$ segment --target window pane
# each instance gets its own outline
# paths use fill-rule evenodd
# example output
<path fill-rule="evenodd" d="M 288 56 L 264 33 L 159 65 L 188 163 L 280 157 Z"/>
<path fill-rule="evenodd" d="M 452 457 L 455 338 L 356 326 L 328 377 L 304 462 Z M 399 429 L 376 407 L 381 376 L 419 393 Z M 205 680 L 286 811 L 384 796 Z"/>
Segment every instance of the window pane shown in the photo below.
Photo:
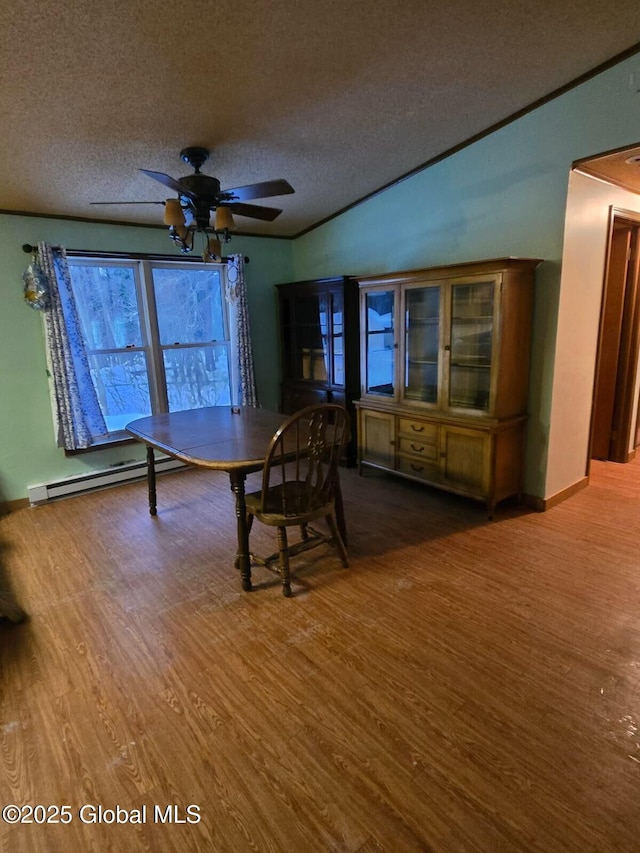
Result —
<path fill-rule="evenodd" d="M 136 292 L 134 269 L 130 267 L 121 267 L 93 266 L 70 263 L 70 275 L 79 315 L 87 346 L 89 350 L 123 348 L 142 345 L 142 339 Z"/>
<path fill-rule="evenodd" d="M 163 378 L 150 368 L 158 357 L 162 358 L 166 372 L 168 407 L 171 411 L 217 405 L 231 405 L 227 307 L 222 290 L 224 272 L 219 267 L 187 265 L 159 265 L 132 260 L 128 263 L 74 259 L 70 261 L 72 284 L 89 355 L 92 376 L 109 432 L 119 432 L 130 421 L 150 415 L 164 399 L 164 388 L 152 388 L 153 381 Z M 146 316 L 147 300 L 142 286 L 147 276 L 151 276 L 153 290 L 147 293 L 151 315 Z M 158 319 L 157 335 L 154 316 Z"/>
<path fill-rule="evenodd" d="M 154 268 L 153 275 L 160 340 L 161 345 L 193 343 L 206 343 L 226 340 L 220 282 L 220 273 L 218 269 L 195 270 Z"/>
<path fill-rule="evenodd" d="M 227 345 L 221 346 L 195 347 L 164 349 L 163 354 L 170 411 L 177 411 L 208 406 L 227 405 L 231 404 L 229 374 L 228 351 Z"/>
<path fill-rule="evenodd" d="M 122 430 L 128 422 L 151 414 L 150 396 L 146 360 L 144 352 L 136 351 L 113 354 L 95 354 L 89 356 L 91 372 L 101 408 L 109 431 Z"/>

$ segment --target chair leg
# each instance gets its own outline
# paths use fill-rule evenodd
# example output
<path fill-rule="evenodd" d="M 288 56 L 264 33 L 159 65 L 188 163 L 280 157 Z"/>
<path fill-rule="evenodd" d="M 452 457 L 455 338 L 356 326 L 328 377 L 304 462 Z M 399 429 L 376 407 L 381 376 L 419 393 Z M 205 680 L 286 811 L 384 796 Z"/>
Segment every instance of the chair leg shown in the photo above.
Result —
<path fill-rule="evenodd" d="M 283 587 L 282 592 L 285 597 L 291 597 L 289 558 L 286 527 L 280 525 L 277 529 L 277 538 L 279 554 L 279 561 Z"/>
<path fill-rule="evenodd" d="M 341 559 L 343 567 L 347 568 L 349 565 L 347 552 L 343 541 L 334 517 L 331 513 L 326 516 L 326 521 L 332 536 L 333 541 Z"/>

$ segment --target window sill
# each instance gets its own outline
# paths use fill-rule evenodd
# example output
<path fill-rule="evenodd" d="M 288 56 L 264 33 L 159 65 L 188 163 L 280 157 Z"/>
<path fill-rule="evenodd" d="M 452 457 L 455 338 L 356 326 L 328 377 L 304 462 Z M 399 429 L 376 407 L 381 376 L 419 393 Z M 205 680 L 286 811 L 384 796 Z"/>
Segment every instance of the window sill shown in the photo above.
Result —
<path fill-rule="evenodd" d="M 122 446 L 128 446 L 137 440 L 122 430 L 117 432 L 106 438 L 101 438 L 89 447 L 75 450 L 65 450 L 64 452 L 66 457 L 71 457 L 95 452 L 100 450 Z"/>

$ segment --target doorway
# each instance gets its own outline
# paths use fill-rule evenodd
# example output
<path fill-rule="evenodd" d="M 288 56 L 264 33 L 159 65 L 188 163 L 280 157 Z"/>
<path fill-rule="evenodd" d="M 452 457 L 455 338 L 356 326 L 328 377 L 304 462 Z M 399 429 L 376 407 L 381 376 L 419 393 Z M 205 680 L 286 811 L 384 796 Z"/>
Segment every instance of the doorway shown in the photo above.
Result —
<path fill-rule="evenodd" d="M 612 209 L 612 214 L 601 311 L 591 430 L 591 458 L 625 463 L 634 457 L 639 437 L 637 372 L 640 341 L 640 293 L 639 280 L 640 258 L 640 214 Z"/>

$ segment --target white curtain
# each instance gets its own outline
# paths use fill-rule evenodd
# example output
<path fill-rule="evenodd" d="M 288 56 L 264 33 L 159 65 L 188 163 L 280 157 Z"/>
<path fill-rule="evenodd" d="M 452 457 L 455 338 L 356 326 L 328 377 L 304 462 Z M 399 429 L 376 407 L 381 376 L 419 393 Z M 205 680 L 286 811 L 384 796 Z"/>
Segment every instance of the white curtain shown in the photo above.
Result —
<path fill-rule="evenodd" d="M 76 307 L 65 249 L 42 242 L 38 244 L 38 262 L 46 279 L 48 294 L 48 306 L 44 311 L 45 333 L 48 369 L 54 404 L 54 415 L 58 436 L 58 446 L 71 450 L 86 448 L 92 445 L 95 438 L 105 435 L 108 431 L 97 397 L 91 375 L 83 336 Z"/>
<path fill-rule="evenodd" d="M 248 310 L 248 306 L 244 257 L 239 254 L 229 255 L 227 267 L 227 300 L 235 304 L 238 360 L 238 401 L 241 406 L 259 407 L 256 389 Z"/>

